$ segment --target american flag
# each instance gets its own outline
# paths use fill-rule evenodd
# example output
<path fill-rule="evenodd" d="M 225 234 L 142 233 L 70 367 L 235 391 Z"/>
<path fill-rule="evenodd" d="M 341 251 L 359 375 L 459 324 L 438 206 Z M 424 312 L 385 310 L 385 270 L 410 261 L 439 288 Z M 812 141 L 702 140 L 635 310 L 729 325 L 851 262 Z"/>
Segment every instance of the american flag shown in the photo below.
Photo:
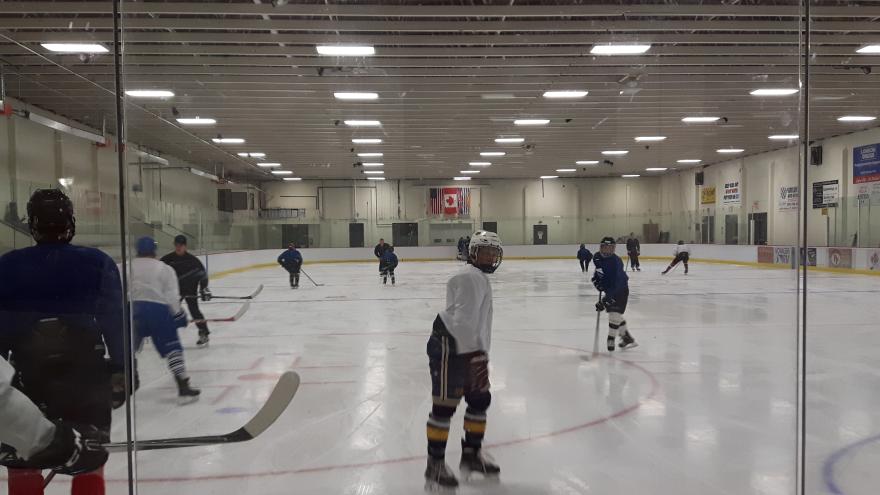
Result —
<path fill-rule="evenodd" d="M 468 216 L 470 213 L 471 201 L 471 196 L 469 188 L 430 188 L 429 192 L 428 215 L 463 216 Z"/>

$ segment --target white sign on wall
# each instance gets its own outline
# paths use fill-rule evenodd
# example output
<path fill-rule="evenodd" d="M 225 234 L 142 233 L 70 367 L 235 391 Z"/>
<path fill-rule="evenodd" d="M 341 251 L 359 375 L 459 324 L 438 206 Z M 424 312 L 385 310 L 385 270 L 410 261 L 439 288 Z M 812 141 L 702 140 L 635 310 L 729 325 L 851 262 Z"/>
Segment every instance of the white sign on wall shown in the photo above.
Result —
<path fill-rule="evenodd" d="M 729 181 L 724 184 L 724 189 L 722 197 L 722 205 L 727 206 L 740 206 L 742 200 L 740 182 L 738 181 Z"/>
<path fill-rule="evenodd" d="M 799 207 L 799 186 L 783 186 L 779 188 L 779 193 L 777 197 L 777 201 L 778 209 L 783 211 L 788 210 L 797 210 Z"/>

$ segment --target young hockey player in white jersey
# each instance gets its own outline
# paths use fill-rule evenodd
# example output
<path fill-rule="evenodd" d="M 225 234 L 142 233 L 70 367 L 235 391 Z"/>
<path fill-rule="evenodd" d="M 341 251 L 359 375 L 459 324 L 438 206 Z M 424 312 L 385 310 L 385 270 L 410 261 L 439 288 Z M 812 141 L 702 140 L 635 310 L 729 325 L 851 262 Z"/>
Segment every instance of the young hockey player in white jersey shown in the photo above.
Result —
<path fill-rule="evenodd" d="M 459 467 L 465 479 L 474 471 L 486 476 L 497 476 L 501 469 L 480 451 L 486 428 L 486 413 L 491 401 L 488 361 L 493 313 L 492 290 L 487 274 L 493 273 L 501 263 L 503 252 L 500 239 L 494 232 L 478 231 L 471 238 L 468 249 L 468 264 L 448 280 L 446 308 L 437 315 L 427 346 L 432 385 L 432 408 L 427 425 L 428 461 L 425 473 L 426 489 L 451 488 L 458 486 L 458 481 L 445 462 L 445 453 L 451 419 L 463 396 L 467 404 L 464 425 L 465 437 L 462 441 L 462 455 Z"/>
<path fill-rule="evenodd" d="M 137 256 L 131 263 L 131 289 L 132 309 L 135 332 L 135 348 L 139 349 L 144 338 L 150 337 L 160 356 L 167 360 L 168 367 L 174 376 L 178 389 L 178 400 L 180 404 L 194 402 L 200 396 L 200 390 L 190 387 L 183 354 L 183 348 L 180 342 L 177 329 L 187 326 L 187 317 L 181 308 L 177 276 L 173 268 L 156 259 L 156 243 L 150 236 L 138 239 L 136 246 Z"/>
<path fill-rule="evenodd" d="M 674 249 L 674 259 L 666 269 L 661 273 L 664 275 L 674 268 L 679 262 L 682 262 L 684 266 L 684 273 L 688 275 L 689 267 L 688 261 L 689 263 L 690 248 L 680 239 Z"/>

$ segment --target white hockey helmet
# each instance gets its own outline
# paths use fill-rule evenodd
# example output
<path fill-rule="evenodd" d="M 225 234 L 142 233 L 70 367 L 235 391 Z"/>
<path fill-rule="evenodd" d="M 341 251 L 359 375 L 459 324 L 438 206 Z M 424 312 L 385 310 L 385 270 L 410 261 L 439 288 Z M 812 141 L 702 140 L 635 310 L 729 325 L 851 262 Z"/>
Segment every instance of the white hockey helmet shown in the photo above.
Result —
<path fill-rule="evenodd" d="M 503 249 L 501 241 L 497 233 L 481 230 L 473 233 L 470 239 L 468 250 L 470 261 L 475 266 L 486 273 L 492 273 L 500 266 L 503 256 Z M 476 262 L 478 253 L 480 249 L 491 249 L 493 252 L 493 262 L 481 265 Z"/>

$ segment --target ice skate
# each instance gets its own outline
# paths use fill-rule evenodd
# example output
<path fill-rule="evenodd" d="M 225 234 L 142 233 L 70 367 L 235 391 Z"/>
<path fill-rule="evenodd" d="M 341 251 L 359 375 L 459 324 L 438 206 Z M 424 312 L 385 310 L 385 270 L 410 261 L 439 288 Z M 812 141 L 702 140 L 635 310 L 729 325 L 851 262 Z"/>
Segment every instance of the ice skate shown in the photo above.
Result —
<path fill-rule="evenodd" d="M 178 405 L 184 405 L 192 403 L 198 400 L 200 394 L 200 390 L 191 387 L 189 383 L 189 378 L 185 378 L 175 377 L 178 388 Z"/>
<path fill-rule="evenodd" d="M 621 338 L 618 347 L 623 350 L 624 349 L 631 349 L 638 346 L 638 344 L 628 331 Z"/>
<path fill-rule="evenodd" d="M 387 285 L 387 277 L 383 277 L 383 282 L 382 280 L 383 285 Z"/>
<path fill-rule="evenodd" d="M 207 347 L 209 344 L 210 338 L 209 340 L 209 335 L 205 333 L 200 333 L 198 339 L 196 343 L 197 347 L 202 348 Z"/>
<path fill-rule="evenodd" d="M 391 284 L 394 285 L 395 285 L 396 281 L 395 277 L 392 274 L 391 280 Z"/>
<path fill-rule="evenodd" d="M 609 335 L 607 339 L 607 348 L 609 352 L 613 352 L 615 349 L 615 337 L 610 335 Z"/>
<path fill-rule="evenodd" d="M 443 459 L 439 459 L 429 458 L 425 474 L 425 491 L 431 491 L 455 489 L 459 485 L 458 481 L 448 466 Z"/>
<path fill-rule="evenodd" d="M 463 446 L 461 461 L 459 466 L 462 477 L 466 480 L 470 478 L 473 473 L 480 473 L 484 478 L 493 477 L 498 477 L 500 473 L 500 467 L 496 465 L 491 457 L 483 453 L 481 449 L 475 449 L 471 447 Z"/>

